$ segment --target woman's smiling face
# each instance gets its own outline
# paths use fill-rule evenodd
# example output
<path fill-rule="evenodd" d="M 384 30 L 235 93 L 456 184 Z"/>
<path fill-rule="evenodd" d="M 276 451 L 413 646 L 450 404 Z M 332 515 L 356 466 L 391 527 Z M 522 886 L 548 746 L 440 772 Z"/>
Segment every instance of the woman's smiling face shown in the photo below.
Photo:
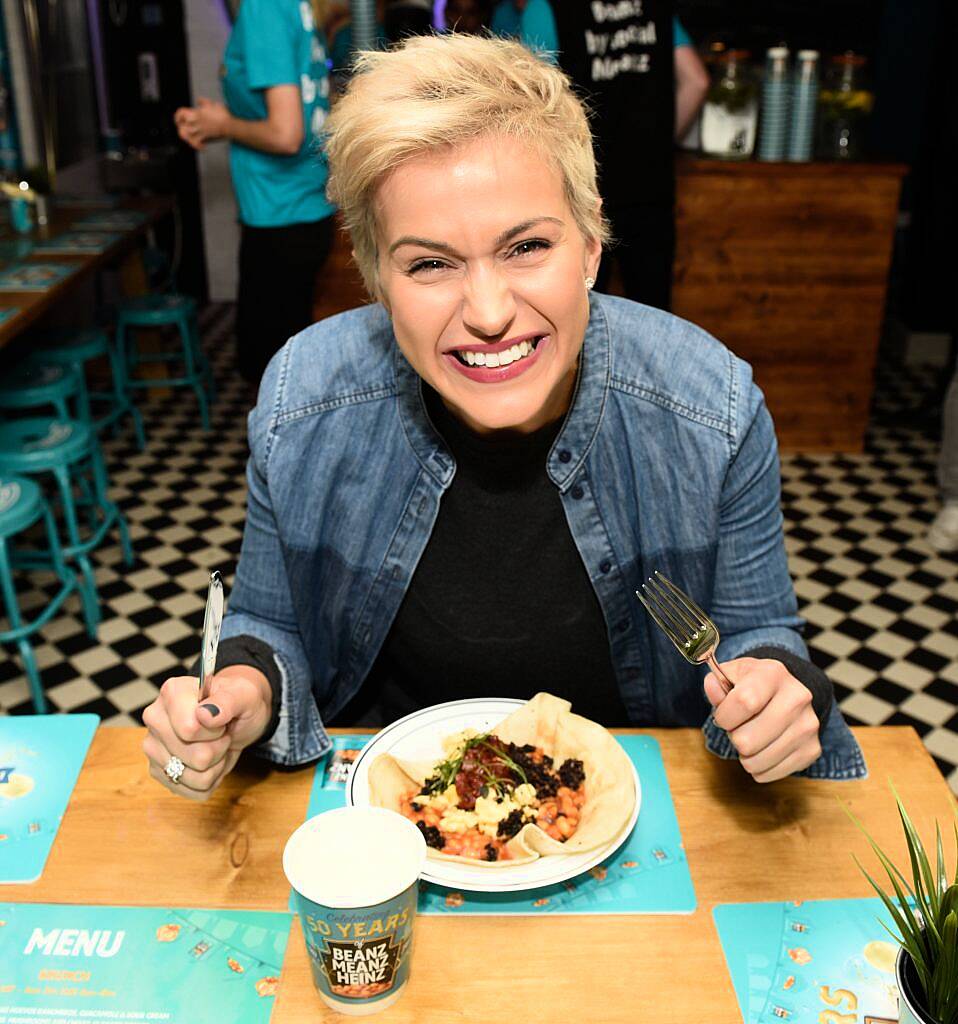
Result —
<path fill-rule="evenodd" d="M 596 277 L 601 243 L 583 238 L 566 199 L 559 172 L 532 148 L 516 141 L 493 135 L 443 153 L 426 155 L 404 163 L 380 185 L 376 198 L 380 287 L 400 348 L 414 369 L 440 394 L 449 408 L 474 431 L 532 431 L 563 416 L 569 405 L 590 308 L 585 277 Z"/>

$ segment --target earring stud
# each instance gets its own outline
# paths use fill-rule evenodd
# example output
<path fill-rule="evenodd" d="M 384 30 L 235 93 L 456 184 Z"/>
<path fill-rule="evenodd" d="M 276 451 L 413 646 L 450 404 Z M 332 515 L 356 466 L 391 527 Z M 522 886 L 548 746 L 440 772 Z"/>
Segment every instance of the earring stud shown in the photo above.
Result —
<path fill-rule="evenodd" d="M 585 277 L 585 286 L 587 290 L 591 290 L 594 286 L 596 280 L 592 277 Z"/>

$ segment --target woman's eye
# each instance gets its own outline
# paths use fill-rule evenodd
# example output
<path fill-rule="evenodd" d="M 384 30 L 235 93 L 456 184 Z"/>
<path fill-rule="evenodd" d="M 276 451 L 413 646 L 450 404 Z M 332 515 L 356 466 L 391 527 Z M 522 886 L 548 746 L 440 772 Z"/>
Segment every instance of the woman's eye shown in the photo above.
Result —
<path fill-rule="evenodd" d="M 551 249 L 550 243 L 542 239 L 530 239 L 518 243 L 512 250 L 511 255 L 516 256 L 522 256 L 531 254 L 537 251 Z"/>
<path fill-rule="evenodd" d="M 408 274 L 416 274 L 422 272 L 434 272 L 445 268 L 446 264 L 442 261 L 437 259 L 424 259 L 416 262 L 409 267 Z"/>

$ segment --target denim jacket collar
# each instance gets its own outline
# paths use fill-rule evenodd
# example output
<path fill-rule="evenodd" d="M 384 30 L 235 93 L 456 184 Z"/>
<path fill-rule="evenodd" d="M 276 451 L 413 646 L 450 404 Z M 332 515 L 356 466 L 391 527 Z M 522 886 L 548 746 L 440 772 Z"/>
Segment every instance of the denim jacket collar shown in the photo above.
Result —
<path fill-rule="evenodd" d="M 565 490 L 580 471 L 598 434 L 607 399 L 612 366 L 612 349 L 607 318 L 598 303 L 590 302 L 590 314 L 580 356 L 580 364 L 572 401 L 561 430 L 549 454 L 546 470 L 561 492 Z M 400 419 L 406 439 L 423 468 L 444 488 L 450 483 L 455 470 L 454 462 L 429 419 L 422 396 L 421 379 L 401 351 L 397 342 L 395 346 L 395 371 Z"/>
<path fill-rule="evenodd" d="M 395 371 L 400 422 L 407 441 L 420 464 L 442 489 L 446 488 L 452 480 L 455 470 L 454 461 L 431 422 L 424 404 L 421 378 L 408 361 L 395 342 Z"/>

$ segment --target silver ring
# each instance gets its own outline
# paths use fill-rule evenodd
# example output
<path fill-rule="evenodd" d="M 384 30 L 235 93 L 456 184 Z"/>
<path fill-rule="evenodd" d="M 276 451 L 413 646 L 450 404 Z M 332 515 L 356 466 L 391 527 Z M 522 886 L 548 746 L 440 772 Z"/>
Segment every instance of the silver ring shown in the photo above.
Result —
<path fill-rule="evenodd" d="M 185 767 L 184 763 L 176 756 L 171 756 L 163 769 L 165 773 L 173 784 L 179 784 L 181 777 L 184 773 Z"/>

